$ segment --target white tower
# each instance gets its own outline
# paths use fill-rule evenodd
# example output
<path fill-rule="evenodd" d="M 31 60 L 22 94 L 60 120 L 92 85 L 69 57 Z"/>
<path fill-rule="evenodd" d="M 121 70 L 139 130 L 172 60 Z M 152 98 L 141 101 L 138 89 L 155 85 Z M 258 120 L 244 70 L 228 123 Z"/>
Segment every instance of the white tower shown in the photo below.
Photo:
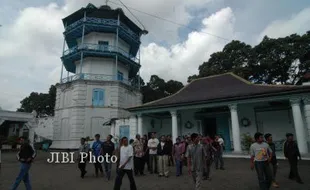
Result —
<path fill-rule="evenodd" d="M 108 6 L 102 6 L 98 8 L 88 3 L 87 7 L 80 9 L 62 20 L 65 25 L 63 54 L 61 58 L 62 62 L 62 68 L 60 82 L 57 86 L 57 95 L 55 109 L 54 132 L 54 140 L 51 148 L 60 149 L 73 149 L 78 148 L 81 137 L 92 137 L 98 133 L 104 138 L 110 133 L 110 128 L 102 125 L 114 118 L 129 118 L 129 112 L 123 108 L 140 105 L 142 100 L 139 81 L 140 58 L 139 56 L 140 38 L 142 34 L 147 34 L 147 31 L 141 29 L 133 22 L 128 18 L 120 8 L 113 10 Z M 67 75 L 63 77 L 63 66 L 67 70 Z M 65 44 L 68 48 L 65 51 Z"/>

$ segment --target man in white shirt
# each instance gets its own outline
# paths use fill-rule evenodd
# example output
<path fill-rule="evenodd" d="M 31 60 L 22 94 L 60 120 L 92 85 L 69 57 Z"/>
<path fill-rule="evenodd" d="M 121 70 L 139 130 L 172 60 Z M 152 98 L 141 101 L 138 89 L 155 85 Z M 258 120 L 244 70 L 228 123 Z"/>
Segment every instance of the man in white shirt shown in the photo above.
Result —
<path fill-rule="evenodd" d="M 217 170 L 218 168 L 219 162 L 220 164 L 220 169 L 223 170 L 224 170 L 224 163 L 223 156 L 224 146 L 224 142 L 223 138 L 222 138 L 218 135 L 215 136 L 214 146 L 216 149 L 215 156 L 214 154 L 215 158 L 215 166 Z"/>
<path fill-rule="evenodd" d="M 154 173 L 157 173 L 157 147 L 159 143 L 158 139 L 155 137 L 155 133 L 152 133 L 151 139 L 148 140 L 149 156 L 150 171 L 151 175 L 154 171 Z"/>
<path fill-rule="evenodd" d="M 120 190 L 121 184 L 122 184 L 122 180 L 125 174 L 127 174 L 128 177 L 130 182 L 130 190 L 137 190 L 133 175 L 133 147 L 130 145 L 128 145 L 128 141 L 127 137 L 123 137 L 122 140 L 122 145 L 120 149 L 120 160 L 119 165 L 118 174 L 115 181 L 114 190 Z"/>
<path fill-rule="evenodd" d="M 218 140 L 217 140 L 221 146 L 224 146 L 224 142 L 223 137 L 222 139 L 220 135 L 218 135 Z"/>

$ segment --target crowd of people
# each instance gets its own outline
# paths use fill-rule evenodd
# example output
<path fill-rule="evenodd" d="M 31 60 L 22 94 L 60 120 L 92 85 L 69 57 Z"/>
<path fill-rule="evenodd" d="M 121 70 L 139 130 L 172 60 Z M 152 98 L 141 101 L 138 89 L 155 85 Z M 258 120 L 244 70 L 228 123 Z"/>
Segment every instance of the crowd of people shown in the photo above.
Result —
<path fill-rule="evenodd" d="M 150 138 L 146 135 L 141 136 L 137 134 L 135 139 L 128 139 L 124 136 L 119 142 L 119 147 L 112 142 L 113 136 L 109 134 L 104 142 L 101 141 L 99 133 L 95 135 L 95 140 L 91 147 L 86 143 L 86 139 L 82 138 L 79 153 L 87 153 L 92 155 L 96 158 L 102 155 L 114 155 L 118 158 L 116 165 L 116 174 L 114 190 L 120 190 L 123 178 L 125 174 L 128 176 L 131 190 L 137 190 L 136 186 L 134 176 L 145 176 L 145 165 L 149 174 L 156 174 L 160 177 L 169 177 L 171 165 L 175 167 L 177 177 L 183 175 L 183 166 L 187 166 L 189 175 L 191 176 L 195 185 L 194 189 L 199 190 L 203 180 L 210 180 L 210 173 L 213 162 L 216 169 L 225 170 L 223 158 L 224 144 L 224 140 L 218 134 L 213 138 L 194 133 L 189 136 L 179 137 L 173 142 L 170 135 L 162 136 L 158 140 L 155 133 L 152 133 Z M 256 141 L 250 146 L 251 162 L 251 169 L 255 169 L 257 173 L 260 189 L 265 190 L 270 189 L 271 185 L 275 187 L 279 187 L 276 181 L 276 176 L 278 163 L 275 152 L 275 146 L 272 140 L 272 134 L 266 134 L 256 133 L 254 137 Z M 20 172 L 12 188 L 16 190 L 21 180 L 25 183 L 27 190 L 31 190 L 31 186 L 29 178 L 29 170 L 32 162 L 36 156 L 36 152 L 26 139 L 21 138 L 22 145 L 20 150 L 17 155 L 21 165 Z M 290 166 L 289 178 L 295 180 L 299 183 L 303 183 L 298 173 L 297 165 L 298 159 L 301 159 L 297 144 L 293 139 L 293 134 L 289 133 L 283 147 L 284 155 L 288 159 Z M 104 163 L 98 162 L 94 163 L 95 175 L 99 178 L 99 173 L 108 180 L 111 180 L 112 168 L 112 164 L 111 160 L 104 160 Z M 81 172 L 81 178 L 84 178 L 86 171 L 86 162 L 81 162 L 81 157 L 78 157 L 78 167 Z"/>
<path fill-rule="evenodd" d="M 116 147 L 112 141 L 111 143 L 112 135 L 108 136 L 106 141 L 102 143 L 98 134 L 95 136 L 96 140 L 92 146 L 92 150 L 95 156 L 97 156 L 108 153 L 109 154 L 115 154 L 118 158 L 117 167 L 117 174 L 115 182 L 115 189 L 120 189 L 124 175 L 126 174 L 130 181 L 131 189 L 136 189 L 135 182 L 133 176 L 145 176 L 145 166 L 150 174 L 155 174 L 159 177 L 169 177 L 170 172 L 169 170 L 170 166 L 175 166 L 177 177 L 183 175 L 183 166 L 188 166 L 189 170 L 188 171 L 195 179 L 199 184 L 201 180 L 210 180 L 210 172 L 212 163 L 215 162 L 215 169 L 224 170 L 223 152 L 224 148 L 224 140 L 218 135 L 213 139 L 208 136 L 197 135 L 197 137 L 189 136 L 180 136 L 176 139 L 176 143 L 173 143 L 170 135 L 164 136 L 164 135 L 157 139 L 155 133 L 152 133 L 150 138 L 146 135 L 140 136 L 142 135 L 137 134 L 135 139 L 128 139 L 124 136 L 119 143 L 120 146 Z M 196 158 L 196 154 L 192 156 L 191 147 L 198 140 L 199 145 L 202 147 L 201 158 L 203 157 L 203 161 L 199 161 L 199 159 L 190 159 L 192 158 Z M 105 163 L 104 163 L 107 180 L 109 180 L 111 176 L 111 163 Z M 95 172 L 97 177 L 99 171 L 103 174 L 103 170 L 101 164 L 95 164 Z M 85 142 L 82 138 L 80 152 L 85 152 L 89 151 L 85 147 Z M 82 179 L 86 173 L 84 163 L 82 168 L 79 164 L 80 171 Z M 202 175 L 196 175 L 193 171 L 201 172 Z M 197 185 L 198 190 L 200 185 Z"/>
<path fill-rule="evenodd" d="M 116 171 L 115 189 L 120 189 L 124 175 L 126 174 L 129 178 L 132 190 L 136 189 L 135 181 L 133 176 L 145 176 L 145 167 L 149 173 L 158 175 L 158 177 L 169 177 L 170 172 L 169 170 L 170 166 L 175 166 L 177 177 L 183 175 L 183 166 L 194 167 L 195 171 L 199 171 L 203 175 L 197 175 L 197 180 L 200 184 L 200 180 L 210 180 L 210 172 L 212 163 L 215 162 L 215 169 L 224 170 L 223 152 L 224 148 L 224 140 L 217 134 L 214 139 L 208 136 L 197 135 L 197 137 L 187 136 L 180 136 L 176 139 L 176 143 L 173 143 L 170 135 L 162 136 L 158 139 L 155 133 L 152 133 L 150 138 L 146 135 L 140 136 L 142 135 L 137 134 L 135 139 L 128 139 L 124 137 L 120 139 L 118 148 L 112 141 L 112 135 L 108 135 L 106 141 L 102 142 L 99 134 L 95 134 L 95 140 L 91 147 L 88 147 L 84 138 L 82 138 L 79 153 L 92 151 L 93 155 L 96 157 L 107 154 L 110 156 L 115 155 L 117 156 Z M 111 177 L 111 173 L 112 163 L 105 160 L 103 164 L 94 162 L 95 174 L 99 178 L 99 172 L 109 181 Z M 203 150 L 200 155 L 205 157 L 202 162 L 197 162 L 197 159 L 191 159 L 191 146 L 195 143 L 197 139 Z M 87 172 L 86 169 L 86 163 L 81 163 L 78 157 L 79 164 L 78 167 L 81 172 L 81 178 L 83 178 Z M 189 169 L 188 171 L 190 175 L 194 170 Z M 104 166 L 105 172 L 105 176 L 104 171 L 102 165 Z"/>

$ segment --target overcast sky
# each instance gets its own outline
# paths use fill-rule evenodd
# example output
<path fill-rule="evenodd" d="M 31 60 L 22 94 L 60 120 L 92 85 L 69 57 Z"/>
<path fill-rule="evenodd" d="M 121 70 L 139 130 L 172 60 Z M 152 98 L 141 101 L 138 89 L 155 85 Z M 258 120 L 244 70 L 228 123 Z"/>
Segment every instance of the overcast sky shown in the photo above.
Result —
<path fill-rule="evenodd" d="M 198 74 L 198 66 L 208 59 L 211 53 L 221 50 L 228 41 L 212 36 L 216 35 L 229 40 L 236 39 L 254 45 L 258 43 L 264 35 L 275 37 L 285 36 L 292 33 L 303 33 L 310 29 L 310 0 L 304 0 L 258 0 L 146 0 L 121 0 L 129 7 L 179 23 L 186 26 L 176 25 L 133 10 L 132 11 L 144 25 L 150 33 L 142 39 L 141 64 L 142 64 L 141 75 L 146 82 L 151 75 L 155 74 L 166 80 L 174 79 L 186 83 L 188 75 Z M 33 91 L 42 92 L 47 92 L 50 85 L 58 82 L 60 77 L 62 46 L 63 41 L 62 34 L 64 30 L 61 19 L 86 5 L 90 2 L 97 6 L 102 5 L 105 0 L 59 0 L 55 1 L 49 0 L 1 0 L 0 13 L 0 62 L 0 105 L 3 109 L 14 110 L 20 106 L 19 102 Z M 111 0 L 111 8 L 121 7 L 112 3 L 120 4 L 119 0 Z M 125 14 L 132 18 L 126 9 Z"/>

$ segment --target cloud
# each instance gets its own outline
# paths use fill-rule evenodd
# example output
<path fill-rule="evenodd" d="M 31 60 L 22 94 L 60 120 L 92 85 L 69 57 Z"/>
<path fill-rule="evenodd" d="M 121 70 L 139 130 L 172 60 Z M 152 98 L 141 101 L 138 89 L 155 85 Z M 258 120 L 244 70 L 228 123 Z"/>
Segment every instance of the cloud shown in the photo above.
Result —
<path fill-rule="evenodd" d="M 229 8 L 225 8 L 207 18 L 202 21 L 203 27 L 201 31 L 197 32 L 191 32 L 188 36 L 187 40 L 181 43 L 176 44 L 168 48 L 160 46 L 155 43 L 152 43 L 142 48 L 142 65 L 141 74 L 144 79 L 149 79 L 150 75 L 154 74 L 158 75 L 166 80 L 174 79 L 186 83 L 188 76 L 195 74 L 197 74 L 199 65 L 206 61 L 213 52 L 220 51 L 227 42 L 223 40 L 206 34 L 206 32 L 216 34 L 219 36 L 225 36 L 232 39 L 235 37 L 234 31 L 234 27 L 235 18 L 231 9 Z M 223 30 L 224 26 L 226 30 Z"/>
<path fill-rule="evenodd" d="M 60 57 L 62 53 L 63 38 L 62 33 L 64 29 L 62 23 L 61 19 L 81 8 L 86 6 L 90 0 L 65 0 L 63 5 L 59 5 L 55 3 L 51 3 L 45 6 L 37 6 L 22 8 L 14 17 L 10 18 L 11 25 L 5 24 L 5 26 L 0 28 L 0 88 L 4 90 L 0 95 L 0 106 L 4 109 L 14 110 L 20 106 L 20 101 L 32 91 L 43 92 L 47 92 L 50 85 L 59 81 L 61 65 Z M 207 18 L 202 19 L 199 31 L 191 31 L 185 39 L 180 39 L 178 35 L 181 27 L 152 17 L 137 11 L 131 10 L 145 26 L 149 33 L 147 36 L 143 37 L 143 44 L 141 50 L 142 77 L 147 81 L 152 74 L 158 75 L 166 80 L 172 79 L 181 81 L 185 83 L 189 75 L 197 74 L 199 65 L 206 61 L 213 52 L 221 50 L 227 41 L 211 36 L 205 33 L 210 33 L 230 39 L 236 38 L 241 32 L 235 33 L 235 15 L 231 8 L 228 7 L 217 11 L 212 15 Z M 146 0 L 122 0 L 127 6 L 151 14 L 185 25 L 187 25 L 197 18 L 193 16 L 190 10 L 198 11 L 208 7 L 209 3 L 223 2 L 220 0 L 171 0 L 167 1 L 161 0 L 144 2 Z M 285 35 L 275 28 L 286 26 L 288 35 L 292 31 L 289 26 L 295 27 L 295 31 L 301 30 L 305 30 L 309 22 L 305 15 L 309 15 L 309 9 L 305 10 L 286 21 L 271 23 L 262 34 L 275 35 Z M 110 5 L 114 8 L 121 6 L 112 3 L 120 4 L 119 0 L 110 0 Z M 105 1 L 99 0 L 92 0 L 92 3 L 98 6 L 102 5 Z M 126 14 L 137 23 L 131 14 L 124 8 Z M 166 46 L 160 46 L 161 42 L 165 42 Z M 298 24 L 304 24 L 303 28 Z M 5 9 L 9 8 L 6 4 Z"/>
<path fill-rule="evenodd" d="M 62 50 L 63 36 L 62 38 L 63 27 L 61 19 L 81 8 L 86 6 L 89 2 L 84 0 L 65 0 L 64 5 L 60 6 L 55 3 L 51 3 L 45 6 L 28 7 L 21 9 L 12 21 L 11 25 L 6 25 L 0 28 L 0 88 L 5 90 L 0 95 L 0 104 L 3 109 L 15 110 L 20 104 L 19 102 L 32 91 L 43 92 L 47 92 L 50 85 L 58 82 L 60 77 L 61 63 L 60 58 Z M 192 1 L 182 0 L 174 0 L 168 1 L 160 0 L 147 3 L 143 0 L 122 0 L 129 7 L 133 7 L 138 10 L 159 16 L 185 25 L 191 21 L 191 15 L 187 11 L 188 8 L 197 8 L 205 6 L 210 1 L 206 0 L 196 0 Z M 140 20 L 150 32 L 143 40 L 153 42 L 155 38 L 161 39 L 171 44 L 178 40 L 178 35 L 179 26 L 159 20 L 136 11 L 132 11 Z M 101 0 L 92 1 L 97 7 L 105 3 Z M 112 3 L 114 2 L 120 5 L 119 1 L 109 1 L 112 8 L 121 7 Z M 124 8 L 125 14 L 132 18 L 129 12 Z M 5 10 L 11 6 L 5 5 Z"/>
<path fill-rule="evenodd" d="M 131 13 L 124 7 L 119 0 L 109 0 L 109 5 L 113 8 L 122 7 L 126 15 L 130 18 L 141 27 L 142 27 L 136 19 L 131 14 L 132 12 L 145 27 L 149 32 L 149 36 L 147 41 L 157 40 L 156 41 L 160 40 L 165 41 L 171 44 L 179 40 L 178 35 L 178 30 L 180 26 L 171 24 L 171 23 L 158 19 L 144 13 L 158 16 L 165 19 L 174 21 L 174 22 L 186 25 L 190 22 L 193 17 L 190 14 L 188 10 L 190 8 L 196 8 L 197 11 L 202 9 L 208 5 L 212 1 L 219 1 L 217 0 L 168 0 L 170 1 L 164 0 L 149 1 L 141 0 L 121 0 L 130 10 L 131 8 Z M 69 14 L 75 11 L 88 4 L 89 2 L 88 0 L 66 0 L 65 2 L 66 4 L 64 8 Z M 92 0 L 91 3 L 97 6 L 103 5 L 106 1 L 98 0 Z"/>
<path fill-rule="evenodd" d="M 309 30 L 310 22 L 310 7 L 304 9 L 297 14 L 293 15 L 288 19 L 276 20 L 272 22 L 262 31 L 257 39 L 257 43 L 258 43 L 262 40 L 265 35 L 272 38 L 284 37 L 294 33 L 302 34 Z"/>

